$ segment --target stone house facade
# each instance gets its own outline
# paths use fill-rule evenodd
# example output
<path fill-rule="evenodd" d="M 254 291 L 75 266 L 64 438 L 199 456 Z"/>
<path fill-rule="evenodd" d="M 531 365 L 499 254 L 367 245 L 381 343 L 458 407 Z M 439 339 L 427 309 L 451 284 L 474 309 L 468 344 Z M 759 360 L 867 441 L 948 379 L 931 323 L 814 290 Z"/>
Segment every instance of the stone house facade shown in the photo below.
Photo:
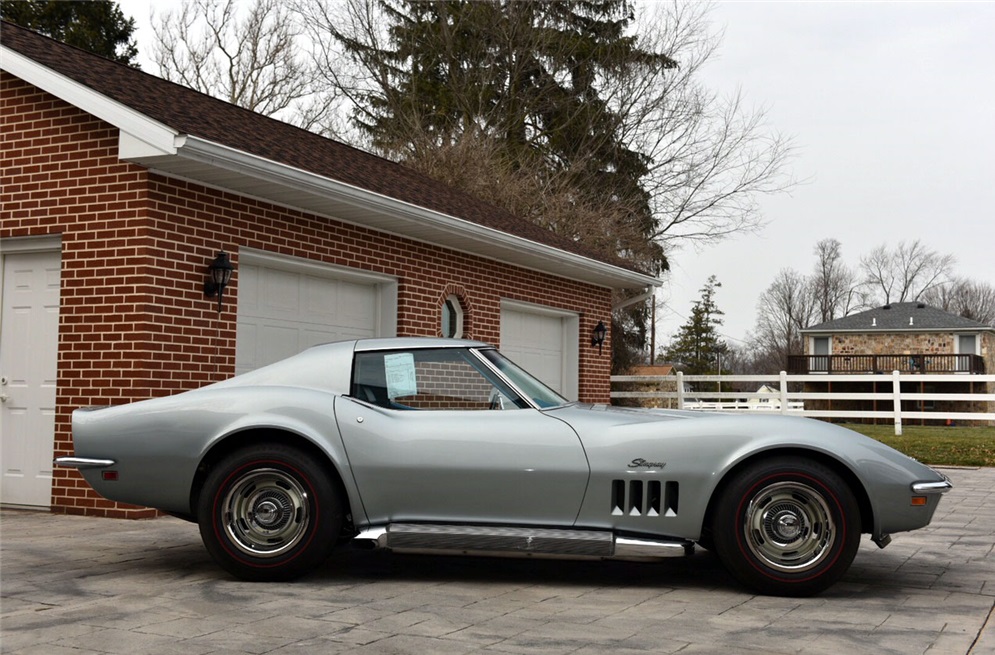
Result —
<path fill-rule="evenodd" d="M 995 373 L 995 327 L 952 314 L 921 303 L 892 303 L 801 330 L 805 346 L 805 356 L 789 357 L 789 372 L 813 374 L 812 382 L 805 384 L 806 390 L 825 391 L 830 386 L 814 377 L 820 374 L 889 374 L 895 371 L 911 374 L 956 374 L 957 380 L 903 383 L 903 393 L 995 394 L 995 384 L 973 381 L 972 375 Z M 991 402 L 934 401 L 904 401 L 908 411 L 966 412 L 995 412 L 995 403 Z M 891 381 L 833 383 L 832 390 L 858 393 L 878 391 Z M 867 401 L 851 400 L 834 402 L 835 409 L 871 409 Z"/>

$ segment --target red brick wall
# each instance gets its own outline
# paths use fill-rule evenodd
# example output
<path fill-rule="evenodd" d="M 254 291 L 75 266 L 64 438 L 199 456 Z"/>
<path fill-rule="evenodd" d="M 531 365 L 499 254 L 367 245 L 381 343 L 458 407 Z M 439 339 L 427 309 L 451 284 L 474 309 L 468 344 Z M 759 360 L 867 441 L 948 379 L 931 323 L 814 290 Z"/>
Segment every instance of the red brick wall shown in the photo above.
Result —
<path fill-rule="evenodd" d="M 117 129 L 5 73 L 0 80 L 3 143 L 0 200 L 0 238 L 61 234 L 63 270 L 60 316 L 55 455 L 71 454 L 70 411 L 80 406 L 124 403 L 194 388 L 234 374 L 239 247 L 246 247 L 394 276 L 398 279 L 398 336 L 438 336 L 439 308 L 446 295 L 457 293 L 465 305 L 465 337 L 499 344 L 501 298 L 536 303 L 579 313 L 579 398 L 587 402 L 609 402 L 610 343 L 602 356 L 588 344 L 596 322 L 610 318 L 610 290 L 519 268 L 311 215 L 159 175 L 117 159 Z M 52 504 L 58 511 L 132 517 L 150 516 L 152 511 L 120 505 L 98 498 L 74 470 L 56 470 Z M 230 252 L 236 269 L 220 318 L 215 303 L 202 295 L 207 265 L 221 247 Z"/>

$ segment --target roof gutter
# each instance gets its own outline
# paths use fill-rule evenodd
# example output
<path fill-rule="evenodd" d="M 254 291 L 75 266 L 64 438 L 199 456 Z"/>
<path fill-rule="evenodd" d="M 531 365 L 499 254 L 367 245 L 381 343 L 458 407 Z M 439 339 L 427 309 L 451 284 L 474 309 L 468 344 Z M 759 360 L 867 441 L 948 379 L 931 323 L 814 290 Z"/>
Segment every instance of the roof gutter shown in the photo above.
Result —
<path fill-rule="evenodd" d="M 480 243 L 497 244 L 511 251 L 532 256 L 539 263 L 555 262 L 570 269 L 582 269 L 598 277 L 613 280 L 615 285 L 631 288 L 659 287 L 663 283 L 655 277 L 620 267 L 510 234 L 505 232 L 364 189 L 191 135 L 178 135 L 174 141 L 176 157 L 217 167 L 307 193 L 332 199 L 352 206 L 385 214 L 422 226 L 427 226 Z M 556 274 L 552 266 L 533 267 Z"/>
<path fill-rule="evenodd" d="M 650 287 L 643 293 L 637 296 L 624 300 L 612 306 L 612 311 L 617 311 L 639 303 L 642 303 L 655 296 L 655 288 L 661 285 L 659 283 Z"/>

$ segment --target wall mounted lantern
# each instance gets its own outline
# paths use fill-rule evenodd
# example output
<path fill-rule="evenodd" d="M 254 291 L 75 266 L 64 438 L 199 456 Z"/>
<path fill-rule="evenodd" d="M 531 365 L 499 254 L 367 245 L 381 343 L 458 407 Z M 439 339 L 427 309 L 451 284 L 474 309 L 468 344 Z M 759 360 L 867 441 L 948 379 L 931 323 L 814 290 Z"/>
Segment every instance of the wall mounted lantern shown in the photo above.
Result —
<path fill-rule="evenodd" d="M 222 309 L 223 292 L 230 281 L 234 268 L 229 259 L 229 255 L 222 250 L 218 252 L 216 256 L 208 268 L 208 280 L 205 282 L 204 291 L 206 297 L 211 298 L 217 296 L 218 300 L 218 312 L 221 313 Z"/>
<path fill-rule="evenodd" d="M 592 334 L 592 347 L 596 345 L 599 349 L 599 355 L 601 354 L 604 341 L 607 333 L 607 329 L 603 322 L 604 321 L 599 321 Z"/>

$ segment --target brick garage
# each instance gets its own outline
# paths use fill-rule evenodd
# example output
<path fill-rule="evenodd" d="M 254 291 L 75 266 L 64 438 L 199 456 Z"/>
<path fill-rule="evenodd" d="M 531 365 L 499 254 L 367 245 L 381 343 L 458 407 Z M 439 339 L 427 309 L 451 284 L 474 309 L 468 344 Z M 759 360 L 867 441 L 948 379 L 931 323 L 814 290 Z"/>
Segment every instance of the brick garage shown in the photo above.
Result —
<path fill-rule="evenodd" d="M 54 430 L 54 455 L 71 454 L 70 413 L 76 407 L 122 403 L 179 392 L 231 376 L 235 372 L 240 254 L 246 249 L 396 279 L 396 324 L 389 330 L 399 336 L 440 336 L 440 311 L 447 297 L 458 296 L 464 312 L 464 336 L 500 345 L 502 302 L 513 301 L 576 315 L 574 342 L 566 344 L 577 361 L 576 395 L 581 401 L 608 402 L 610 343 L 602 356 L 589 342 L 595 324 L 610 317 L 612 289 L 653 285 L 652 278 L 579 249 L 576 245 L 380 159 L 207 98 L 196 93 L 56 43 L 4 23 L 2 84 L 3 152 L 1 234 L 6 252 L 17 244 L 48 236 L 61 254 Z M 282 198 L 271 177 L 255 182 L 244 175 L 228 189 L 216 179 L 195 180 L 197 173 L 225 177 L 205 163 L 186 176 L 169 169 L 175 157 L 126 156 L 137 148 L 126 121 L 152 113 L 156 122 L 235 148 L 253 147 L 256 160 L 305 172 L 381 203 L 385 199 L 451 227 L 418 232 L 415 222 L 365 210 L 342 220 L 336 213 L 311 210 L 321 194 L 300 194 L 304 208 L 262 197 L 268 192 Z M 50 503 L 55 511 L 138 518 L 152 515 L 150 509 L 123 507 L 97 497 L 74 470 L 55 470 Z M 221 313 L 203 291 L 207 265 L 221 247 L 230 253 L 236 270 Z M 116 125 L 113 111 L 99 118 L 86 103 L 103 108 L 104 99 L 113 110 L 124 104 L 126 117 Z M 5 427 L 4 440 L 22 438 Z M 254 143 L 225 143 L 241 137 Z"/>

